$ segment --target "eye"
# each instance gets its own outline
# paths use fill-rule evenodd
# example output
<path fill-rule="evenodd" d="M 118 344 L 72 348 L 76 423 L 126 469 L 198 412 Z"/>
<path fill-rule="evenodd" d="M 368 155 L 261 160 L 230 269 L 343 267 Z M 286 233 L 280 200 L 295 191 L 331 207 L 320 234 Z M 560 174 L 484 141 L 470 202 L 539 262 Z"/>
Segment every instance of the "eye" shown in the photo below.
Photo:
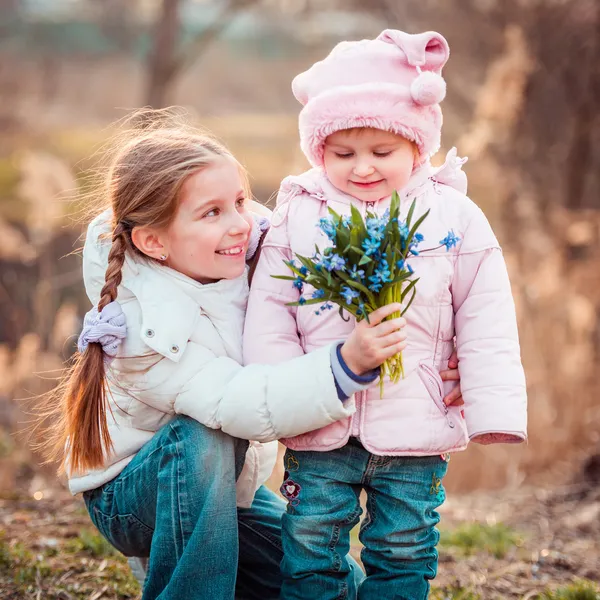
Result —
<path fill-rule="evenodd" d="M 389 156 L 392 152 L 393 151 L 386 151 L 384 152 L 373 152 L 374 156 L 381 158 Z"/>
<path fill-rule="evenodd" d="M 245 207 L 246 199 L 244 196 L 243 198 L 241 198 L 237 199 L 236 204 L 236 205 L 238 209 L 242 209 Z"/>
<path fill-rule="evenodd" d="M 213 217 L 215 217 L 219 215 L 220 213 L 220 209 L 216 208 L 215 208 L 213 209 L 212 209 L 206 213 L 204 215 L 202 218 Z"/>
<path fill-rule="evenodd" d="M 353 153 L 341 153 L 335 152 L 335 154 L 338 158 L 342 159 L 346 159 L 352 157 L 353 155 Z"/>

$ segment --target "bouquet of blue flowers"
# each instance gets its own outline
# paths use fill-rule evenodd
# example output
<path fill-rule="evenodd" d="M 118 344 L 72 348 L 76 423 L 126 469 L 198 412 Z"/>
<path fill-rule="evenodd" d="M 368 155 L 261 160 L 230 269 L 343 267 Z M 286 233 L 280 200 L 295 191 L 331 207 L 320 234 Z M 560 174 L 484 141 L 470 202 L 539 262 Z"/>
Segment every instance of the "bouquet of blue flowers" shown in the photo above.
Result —
<path fill-rule="evenodd" d="M 365 221 L 355 206 L 351 206 L 351 216 L 340 216 L 330 208 L 328 217 L 321 219 L 318 225 L 332 243 L 322 253 L 316 245 L 316 254 L 312 257 L 296 256 L 297 260 L 284 261 L 294 275 L 272 275 L 276 279 L 293 280 L 293 284 L 302 294 L 306 283 L 316 288 L 309 299 L 301 295 L 298 301 L 288 304 L 294 306 L 319 305 L 316 315 L 337 305 L 342 319 L 345 311 L 355 316 L 357 320 L 369 319 L 369 314 L 378 308 L 396 301 L 403 305 L 402 312 L 392 314 L 389 319 L 395 318 L 405 314 L 414 299 L 418 280 L 407 260 L 410 255 L 418 255 L 418 245 L 425 239 L 417 230 L 428 215 L 429 210 L 413 222 L 415 200 L 411 206 L 405 221 L 400 221 L 400 199 L 395 191 L 389 208 L 382 217 L 367 211 Z M 393 382 L 398 382 L 404 375 L 402 357 L 400 353 L 385 361 L 381 367 L 380 378 L 380 387 L 382 395 L 385 375 Z"/>

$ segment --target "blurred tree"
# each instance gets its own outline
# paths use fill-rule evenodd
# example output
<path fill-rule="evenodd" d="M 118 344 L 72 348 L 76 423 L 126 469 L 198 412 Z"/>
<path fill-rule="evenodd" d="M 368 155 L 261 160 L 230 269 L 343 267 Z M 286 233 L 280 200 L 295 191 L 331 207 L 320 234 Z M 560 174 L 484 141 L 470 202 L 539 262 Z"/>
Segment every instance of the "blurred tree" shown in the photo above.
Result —
<path fill-rule="evenodd" d="M 600 4 L 595 0 L 467 0 L 459 2 L 440 0 L 410 0 L 401 3 L 394 0 L 371 0 L 369 10 L 378 12 L 390 26 L 412 31 L 436 29 L 442 32 L 450 42 L 452 57 L 447 69 L 449 92 L 446 104 L 463 118 L 474 115 L 478 99 L 477 89 L 485 95 L 482 83 L 489 82 L 490 71 L 499 69 L 495 61 L 501 54 L 509 55 L 523 40 L 521 65 L 530 64 L 519 87 L 519 97 L 513 96 L 509 128 L 490 140 L 479 150 L 493 152 L 506 165 L 516 169 L 540 191 L 539 201 L 572 208 L 600 208 L 600 124 L 598 114 L 600 103 Z M 364 11 L 362 0 L 345 0 L 341 5 Z M 504 83 L 511 83 L 511 76 L 520 71 L 517 67 L 506 74 Z M 487 119 L 499 119 L 498 110 Z M 307 0 L 317 8 L 319 0 Z"/>
<path fill-rule="evenodd" d="M 257 4 L 260 0 L 226 0 L 221 4 L 217 15 L 208 26 L 183 46 L 180 42 L 180 20 L 181 0 L 162 0 L 161 9 L 156 18 L 151 50 L 147 62 L 148 66 L 146 96 L 146 104 L 154 108 L 161 108 L 168 104 L 169 92 L 177 77 L 189 66 L 196 61 L 215 39 L 224 31 L 236 14 Z"/>

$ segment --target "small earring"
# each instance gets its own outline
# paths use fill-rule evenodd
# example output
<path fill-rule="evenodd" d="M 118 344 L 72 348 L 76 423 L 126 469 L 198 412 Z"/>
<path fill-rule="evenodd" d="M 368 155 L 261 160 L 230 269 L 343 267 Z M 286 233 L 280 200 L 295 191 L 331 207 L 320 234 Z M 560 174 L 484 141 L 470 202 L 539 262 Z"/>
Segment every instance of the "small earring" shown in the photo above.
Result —
<path fill-rule="evenodd" d="M 167 259 L 167 255 L 165 254 L 161 254 L 160 256 L 160 260 L 163 261 L 165 261 Z"/>

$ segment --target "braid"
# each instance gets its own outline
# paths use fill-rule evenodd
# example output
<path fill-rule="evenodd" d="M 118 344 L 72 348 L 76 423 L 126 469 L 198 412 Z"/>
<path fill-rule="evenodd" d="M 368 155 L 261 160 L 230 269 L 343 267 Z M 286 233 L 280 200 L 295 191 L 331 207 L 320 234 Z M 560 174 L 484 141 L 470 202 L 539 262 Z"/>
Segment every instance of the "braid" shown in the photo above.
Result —
<path fill-rule="evenodd" d="M 114 229 L 112 237 L 112 245 L 108 257 L 108 264 L 105 276 L 105 283 L 101 291 L 98 310 L 102 310 L 105 306 L 116 299 L 117 295 L 117 290 L 122 280 L 122 268 L 124 263 L 126 250 L 128 246 L 128 228 L 120 221 Z"/>
<path fill-rule="evenodd" d="M 191 174 L 210 165 L 216 156 L 232 157 L 228 151 L 217 143 L 186 126 L 179 126 L 179 120 L 166 119 L 160 124 L 156 119 L 161 113 L 148 111 L 148 123 L 141 123 L 134 136 L 117 137 L 116 155 L 112 156 L 101 194 L 110 200 L 114 225 L 105 274 L 97 308 L 98 312 L 117 299 L 118 288 L 123 278 L 122 272 L 127 252 L 149 258 L 132 240 L 133 227 L 166 228 L 173 220 L 179 205 L 179 194 L 184 183 Z M 100 343 L 90 342 L 84 352 L 76 356 L 60 387 L 55 390 L 50 398 L 47 413 L 49 426 L 45 444 L 49 457 L 62 459 L 62 468 L 73 474 L 103 467 L 113 447 L 108 425 L 107 411 L 111 409 L 109 401 L 110 392 L 104 352 Z"/>

